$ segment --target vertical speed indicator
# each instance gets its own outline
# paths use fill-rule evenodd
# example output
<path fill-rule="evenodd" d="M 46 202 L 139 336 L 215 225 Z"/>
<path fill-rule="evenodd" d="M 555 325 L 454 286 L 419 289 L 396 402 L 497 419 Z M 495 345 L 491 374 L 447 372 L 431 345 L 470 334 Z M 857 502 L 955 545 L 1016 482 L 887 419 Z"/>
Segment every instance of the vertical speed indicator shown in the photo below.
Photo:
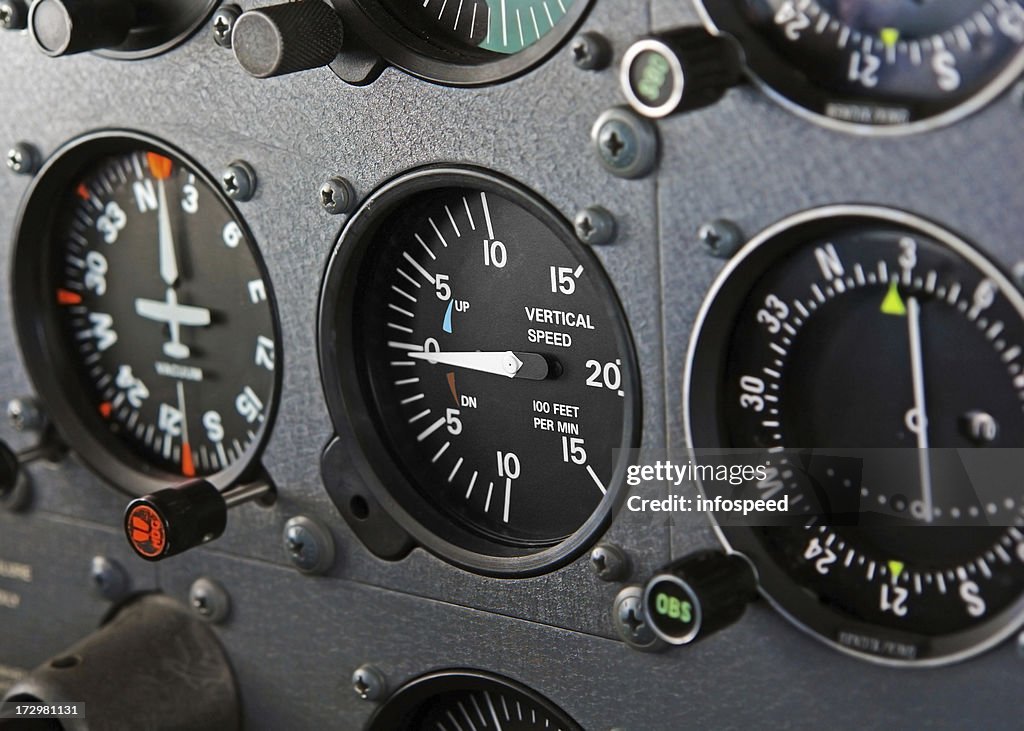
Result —
<path fill-rule="evenodd" d="M 596 261 L 577 245 L 566 223 L 531 194 L 503 179 L 470 169 L 429 169 L 409 174 L 379 190 L 346 228 L 331 264 L 321 310 L 322 367 L 335 420 L 342 408 L 352 419 L 376 487 L 394 501 L 397 519 L 420 543 L 459 563 L 497 572 L 558 560 L 577 550 L 609 513 L 627 457 L 617 451 L 634 446 L 638 387 L 629 335 L 614 295 Z"/>

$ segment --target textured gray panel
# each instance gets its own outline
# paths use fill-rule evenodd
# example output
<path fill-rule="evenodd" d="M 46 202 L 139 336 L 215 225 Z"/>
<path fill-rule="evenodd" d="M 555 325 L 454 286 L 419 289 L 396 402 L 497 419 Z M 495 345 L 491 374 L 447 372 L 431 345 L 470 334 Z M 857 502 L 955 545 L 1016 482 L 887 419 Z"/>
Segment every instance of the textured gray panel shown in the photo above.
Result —
<path fill-rule="evenodd" d="M 131 591 L 147 591 L 157 588 L 157 573 L 154 567 L 135 558 L 120 532 L 79 520 L 56 516 L 13 516 L 0 512 L 0 562 L 31 567 L 31 580 L 27 582 L 18 570 L 19 579 L 0 574 L 0 590 L 18 596 L 16 609 L 6 602 L 0 608 L 0 665 L 23 670 L 31 668 L 61 651 L 96 628 L 111 606 L 93 590 L 90 573 L 93 556 L 104 556 L 120 565 L 128 573 Z M 6 684 L 4 674 L 0 671 L 0 687 Z"/>
<path fill-rule="evenodd" d="M 204 31 L 175 51 L 140 63 L 120 63 L 91 56 L 52 60 L 34 52 L 25 33 L 0 33 L 4 83 L 0 96 L 0 147 L 25 138 L 47 153 L 86 130 L 116 127 L 139 129 L 181 147 L 212 173 L 237 157 L 251 162 L 260 178 L 257 195 L 239 206 L 264 254 L 280 307 L 285 382 L 276 426 L 263 460 L 281 494 L 274 508 L 242 507 L 232 513 L 226 538 L 154 568 L 127 556 L 118 531 L 124 500 L 70 459 L 56 466 L 34 466 L 36 501 L 26 516 L 0 515 L 0 559 L 28 562 L 36 569 L 33 584 L 12 588 L 24 599 L 17 610 L 0 609 L 0 686 L 3 666 L 27 668 L 90 631 L 106 607 L 87 587 L 88 558 L 102 552 L 128 565 L 138 586 L 158 586 L 182 600 L 191 581 L 206 574 L 224 584 L 233 597 L 233 617 L 218 631 L 235 663 L 251 728 L 359 728 L 373 707 L 351 693 L 348 678 L 357 665 L 372 661 L 395 684 L 437 667 L 472 666 L 505 674 L 539 689 L 590 729 L 738 728 L 753 725 L 854 728 L 917 724 L 942 728 L 1007 726 L 1024 708 L 1009 686 L 1023 666 L 1010 644 L 957 667 L 925 672 L 886 670 L 841 656 L 799 633 L 761 602 L 736 627 L 691 649 L 654 656 L 637 654 L 615 640 L 607 612 L 618 587 L 595 581 L 584 560 L 548 576 L 519 581 L 483 579 L 451 567 L 420 550 L 397 564 L 377 560 L 357 542 L 321 487 L 317 463 L 332 430 L 321 394 L 315 347 L 316 296 L 326 259 L 344 219 L 322 213 L 315 198 L 321 180 L 336 173 L 350 178 L 361 198 L 389 177 L 418 164 L 443 161 L 481 164 L 512 176 L 543 195 L 569 218 L 582 205 L 601 204 L 617 215 L 619 241 L 597 250 L 629 316 L 643 375 L 645 456 L 683 448 L 679 395 L 686 347 L 698 305 L 723 263 L 702 253 L 694 236 L 702 220 L 726 215 L 751 233 L 802 207 L 833 202 L 879 202 L 909 208 L 962 232 L 1010 266 L 1022 255 L 1020 106 L 1010 95 L 952 129 L 909 139 L 867 141 L 821 130 L 778 109 L 751 87 L 739 88 L 710 110 L 661 122 L 662 160 L 657 175 L 634 182 L 603 173 L 589 146 L 589 128 L 602 109 L 622 103 L 614 68 L 596 73 L 577 71 L 565 51 L 519 81 L 480 90 L 445 89 L 390 70 L 369 87 L 346 87 L 328 69 L 263 81 L 249 78 Z M 637 516 L 619 516 L 608 535 L 632 554 L 638 580 L 668 559 L 716 540 L 703 518 L 693 513 L 669 529 Z M 0 190 L 0 399 L 30 392 L 17 351 L 7 296 L 15 211 L 29 180 L 2 172 Z M 599 0 L 583 28 L 603 32 L 619 55 L 634 36 L 697 18 L 685 0 Z M 328 525 L 338 544 L 339 559 L 329 577 L 305 578 L 289 568 L 279 544 L 282 525 L 295 514 L 315 515 Z M 25 444 L 1 422 L 0 437 Z"/>

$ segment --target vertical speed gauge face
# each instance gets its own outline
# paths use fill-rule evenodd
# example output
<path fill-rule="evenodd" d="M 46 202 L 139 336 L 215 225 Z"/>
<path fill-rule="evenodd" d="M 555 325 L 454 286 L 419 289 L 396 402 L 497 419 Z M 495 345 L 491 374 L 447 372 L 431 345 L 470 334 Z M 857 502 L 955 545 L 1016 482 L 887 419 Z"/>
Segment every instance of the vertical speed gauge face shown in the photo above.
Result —
<path fill-rule="evenodd" d="M 773 96 L 792 109 L 826 125 L 863 134 L 900 133 L 923 130 L 954 121 L 984 105 L 1009 86 L 1024 69 L 1024 3 L 1019 0 L 731 0 L 697 0 L 710 29 L 730 35 L 742 45 L 749 71 Z"/>
<path fill-rule="evenodd" d="M 269 280 L 248 230 L 212 181 L 183 155 L 161 143 L 133 133 L 101 133 L 76 141 L 57 154 L 41 173 L 22 212 L 15 256 L 13 288 L 19 339 L 31 375 L 63 437 L 93 469 L 129 493 L 144 494 L 185 478 L 203 476 L 224 488 L 249 469 L 267 434 L 277 394 L 277 323 Z"/>
<path fill-rule="evenodd" d="M 378 190 L 345 229 L 330 266 L 321 306 L 321 357 L 329 404 L 340 433 L 350 418 L 369 467 L 366 483 L 419 543 L 461 565 L 492 573 L 533 573 L 577 554 L 605 521 L 619 490 L 627 456 L 617 451 L 635 446 L 639 389 L 630 338 L 619 305 L 596 260 L 580 248 L 565 222 L 536 196 L 503 179 L 477 170 L 431 168 L 410 173 Z"/>
<path fill-rule="evenodd" d="M 1024 494 L 1019 477 L 1024 443 L 1024 299 L 1003 273 L 969 244 L 931 223 L 905 213 L 875 207 L 839 206 L 805 212 L 769 228 L 736 256 L 704 305 L 692 344 L 686 389 L 686 418 L 692 447 L 755 450 L 771 465 L 766 480 L 746 486 L 752 497 L 788 498 L 793 527 L 720 524 L 724 541 L 753 560 L 764 592 L 790 619 L 845 651 L 881 662 L 935 664 L 961 659 L 990 647 L 1021 625 L 1024 615 Z"/>

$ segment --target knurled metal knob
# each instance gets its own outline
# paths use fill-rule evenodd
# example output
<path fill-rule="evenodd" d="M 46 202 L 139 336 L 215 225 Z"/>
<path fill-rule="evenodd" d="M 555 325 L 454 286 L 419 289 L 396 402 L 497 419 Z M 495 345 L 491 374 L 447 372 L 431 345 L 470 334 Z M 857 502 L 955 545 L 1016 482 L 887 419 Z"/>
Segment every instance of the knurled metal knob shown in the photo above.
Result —
<path fill-rule="evenodd" d="M 237 62 L 251 75 L 258 78 L 268 78 L 329 65 L 340 52 L 343 40 L 343 29 L 341 20 L 333 7 L 320 0 L 299 0 L 256 9 L 243 13 L 235 22 L 232 34 L 232 46 Z"/>

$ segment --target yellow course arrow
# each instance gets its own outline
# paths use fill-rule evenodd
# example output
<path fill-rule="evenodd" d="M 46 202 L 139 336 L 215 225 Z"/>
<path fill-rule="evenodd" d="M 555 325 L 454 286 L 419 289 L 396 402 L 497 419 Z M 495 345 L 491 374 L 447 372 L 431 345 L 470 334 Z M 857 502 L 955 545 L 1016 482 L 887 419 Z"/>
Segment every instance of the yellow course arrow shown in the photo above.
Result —
<path fill-rule="evenodd" d="M 900 32 L 897 28 L 887 27 L 881 29 L 880 33 L 882 41 L 887 48 L 892 48 L 898 43 L 900 36 Z"/>
<path fill-rule="evenodd" d="M 894 280 L 890 285 L 886 295 L 883 300 L 880 307 L 880 311 L 884 314 L 896 316 L 904 316 L 908 313 L 906 307 L 898 291 L 898 284 Z"/>
<path fill-rule="evenodd" d="M 889 570 L 894 580 L 898 580 L 899 577 L 903 570 L 905 566 L 903 562 L 895 560 L 888 560 L 888 566 Z"/>

